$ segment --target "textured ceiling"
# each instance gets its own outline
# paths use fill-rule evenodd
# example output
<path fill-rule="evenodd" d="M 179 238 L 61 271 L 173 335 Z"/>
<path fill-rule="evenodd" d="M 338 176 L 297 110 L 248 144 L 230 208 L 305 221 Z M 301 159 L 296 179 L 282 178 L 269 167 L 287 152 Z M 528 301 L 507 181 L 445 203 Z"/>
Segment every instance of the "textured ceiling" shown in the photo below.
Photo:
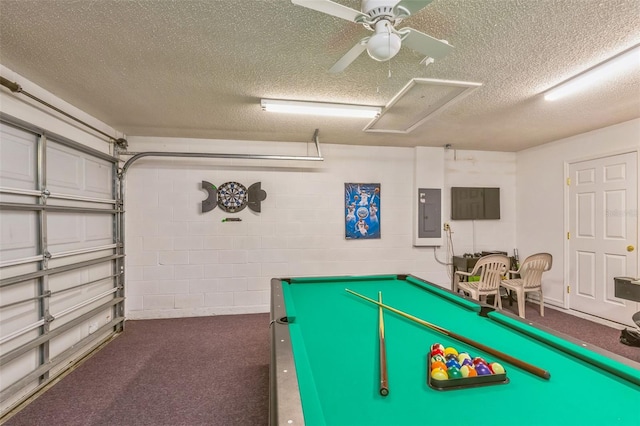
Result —
<path fill-rule="evenodd" d="M 448 144 L 460 149 L 516 151 L 586 131 L 640 117 L 640 72 L 633 73 L 571 98 L 550 102 L 543 101 L 540 92 L 640 42 L 640 0 L 436 0 L 398 26 L 409 26 L 456 46 L 451 54 L 427 66 L 419 64 L 423 57 L 405 47 L 389 62 L 379 63 L 363 54 L 340 75 L 326 71 L 362 37 L 371 34 L 361 26 L 292 4 L 289 0 L 100 0 L 0 0 L 0 63 L 128 135 L 294 141 L 309 141 L 317 127 L 322 143 L 404 146 L 441 146 Z M 261 111 L 260 98 L 290 99 L 376 105 L 383 106 L 414 77 L 480 82 L 483 86 L 408 134 L 383 134 L 362 132 L 369 119 L 323 118 L 281 115 Z M 342 4 L 359 10 L 359 0 L 336 0 Z"/>

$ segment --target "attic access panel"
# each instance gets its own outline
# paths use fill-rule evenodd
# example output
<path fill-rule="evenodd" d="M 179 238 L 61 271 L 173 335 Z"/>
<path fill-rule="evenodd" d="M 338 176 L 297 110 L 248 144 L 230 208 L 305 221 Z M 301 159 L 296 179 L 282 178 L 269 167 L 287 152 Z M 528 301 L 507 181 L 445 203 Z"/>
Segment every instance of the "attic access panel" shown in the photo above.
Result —
<path fill-rule="evenodd" d="M 422 78 L 416 78 L 409 81 L 407 85 L 396 94 L 383 110 L 380 115 L 372 120 L 363 130 L 367 132 L 396 133 L 410 133 L 430 118 L 463 98 L 482 85 L 481 83 L 432 79 Z"/>

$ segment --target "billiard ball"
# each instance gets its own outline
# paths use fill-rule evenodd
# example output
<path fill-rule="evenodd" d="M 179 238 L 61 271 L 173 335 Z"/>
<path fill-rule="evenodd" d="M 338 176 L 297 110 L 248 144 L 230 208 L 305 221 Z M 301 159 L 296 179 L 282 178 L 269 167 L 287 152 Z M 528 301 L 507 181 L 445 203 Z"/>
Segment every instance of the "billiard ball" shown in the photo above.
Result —
<path fill-rule="evenodd" d="M 473 363 L 477 368 L 477 365 L 482 364 L 487 365 L 487 363 L 483 358 L 479 357 L 475 357 L 474 359 L 473 357 Z"/>
<path fill-rule="evenodd" d="M 491 371 L 486 364 L 478 364 L 476 367 L 476 371 L 479 376 L 490 375 L 492 374 Z"/>
<path fill-rule="evenodd" d="M 436 348 L 431 350 L 430 354 L 432 357 L 436 355 L 440 355 L 444 357 L 444 352 L 443 350 L 439 348 Z"/>
<path fill-rule="evenodd" d="M 455 367 L 459 369 L 460 368 L 460 364 L 454 359 L 450 359 L 445 363 L 448 368 Z"/>
<path fill-rule="evenodd" d="M 435 343 L 431 346 L 430 350 L 432 351 L 436 349 L 439 349 L 443 351 L 444 354 L 445 347 L 441 344 L 439 343 Z"/>
<path fill-rule="evenodd" d="M 454 354 L 453 353 L 449 353 L 445 355 L 445 358 L 447 361 L 451 359 L 458 361 L 458 357 Z"/>
<path fill-rule="evenodd" d="M 442 356 L 440 355 L 436 355 L 430 358 L 432 363 L 438 361 L 439 361 L 443 363 L 447 360 Z"/>
<path fill-rule="evenodd" d="M 466 359 L 471 359 L 470 355 L 469 354 L 465 352 L 462 352 L 458 354 L 458 360 L 461 364 Z"/>
<path fill-rule="evenodd" d="M 469 377 L 473 377 L 477 376 L 477 373 L 473 366 L 467 365 L 463 365 L 460 369 L 460 371 L 462 375 L 462 377 L 466 378 Z"/>
<path fill-rule="evenodd" d="M 432 371 L 439 368 L 445 370 L 449 369 L 448 368 L 445 363 L 439 361 L 435 361 L 437 362 L 431 363 L 431 367 L 430 367 Z"/>
<path fill-rule="evenodd" d="M 497 362 L 494 362 L 489 364 L 489 367 L 494 374 L 503 374 L 505 373 L 505 369 L 504 368 L 501 364 Z"/>
<path fill-rule="evenodd" d="M 447 347 L 444 351 L 445 357 L 448 354 L 453 354 L 457 356 L 458 354 L 457 350 L 455 348 L 451 347 Z"/>
<path fill-rule="evenodd" d="M 432 370 L 430 374 L 432 379 L 439 380 L 446 380 L 448 379 L 448 375 L 446 371 L 440 368 L 439 368 Z"/>
<path fill-rule="evenodd" d="M 459 369 L 455 367 L 450 367 L 447 371 L 447 372 L 449 379 L 463 378 L 461 377 L 463 377 L 461 373 L 460 369 Z"/>
<path fill-rule="evenodd" d="M 465 365 L 473 367 L 474 365 L 472 360 L 468 358 L 466 359 L 464 359 L 461 364 L 462 366 L 466 366 Z"/>

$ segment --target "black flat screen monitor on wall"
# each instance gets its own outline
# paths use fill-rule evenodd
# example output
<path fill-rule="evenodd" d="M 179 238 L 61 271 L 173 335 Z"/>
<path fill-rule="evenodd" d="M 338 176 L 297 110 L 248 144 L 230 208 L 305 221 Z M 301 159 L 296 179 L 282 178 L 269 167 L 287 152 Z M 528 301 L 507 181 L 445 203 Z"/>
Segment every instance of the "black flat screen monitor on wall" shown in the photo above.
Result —
<path fill-rule="evenodd" d="M 500 219 L 500 188 L 464 187 L 451 187 L 451 220 L 495 220 Z"/>

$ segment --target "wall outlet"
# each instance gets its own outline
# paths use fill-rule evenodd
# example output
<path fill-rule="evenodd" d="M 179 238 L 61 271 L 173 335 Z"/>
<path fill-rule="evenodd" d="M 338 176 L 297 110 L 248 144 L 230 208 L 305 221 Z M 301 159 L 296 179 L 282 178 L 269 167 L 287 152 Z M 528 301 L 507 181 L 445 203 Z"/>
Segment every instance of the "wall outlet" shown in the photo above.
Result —
<path fill-rule="evenodd" d="M 443 226 L 443 230 L 445 231 L 449 231 L 450 229 L 450 224 L 448 223 L 444 223 Z"/>
<path fill-rule="evenodd" d="M 98 323 L 96 322 L 94 322 L 89 324 L 89 334 L 91 334 L 97 331 L 98 327 Z"/>

